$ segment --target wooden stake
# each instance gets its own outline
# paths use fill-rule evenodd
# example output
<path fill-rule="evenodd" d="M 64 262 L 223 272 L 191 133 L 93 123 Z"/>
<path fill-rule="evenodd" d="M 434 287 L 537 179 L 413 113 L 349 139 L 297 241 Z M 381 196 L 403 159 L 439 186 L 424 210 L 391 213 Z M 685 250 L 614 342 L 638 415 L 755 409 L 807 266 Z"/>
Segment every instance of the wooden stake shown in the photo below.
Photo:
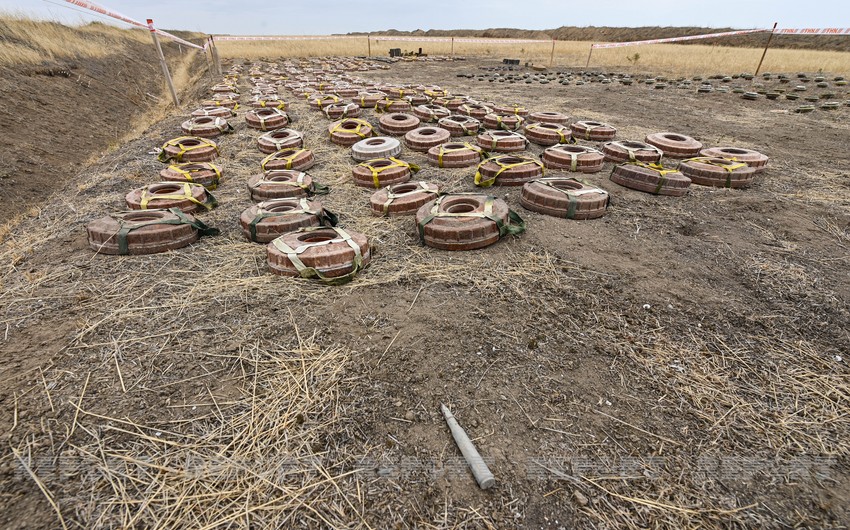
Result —
<path fill-rule="evenodd" d="M 147 19 L 147 24 L 152 36 L 152 38 L 158 53 L 165 78 L 174 103 L 176 108 L 180 106 L 177 94 L 169 71 L 168 66 L 161 48 L 156 31 L 154 28 L 152 19 Z"/>
<path fill-rule="evenodd" d="M 454 37 L 451 37 L 451 57 L 454 58 Z"/>
<path fill-rule="evenodd" d="M 587 60 L 586 67 L 586 68 L 589 67 L 589 66 L 591 59 L 593 49 L 593 45 L 591 45 Z"/>
<path fill-rule="evenodd" d="M 371 57 L 371 39 L 370 34 L 367 34 L 367 53 L 368 57 Z"/>
<path fill-rule="evenodd" d="M 775 31 L 777 27 L 778 22 L 775 22 L 772 30 L 770 34 L 765 47 L 762 55 L 755 72 L 754 76 L 758 76 L 759 72 L 761 68 Z"/>
<path fill-rule="evenodd" d="M 207 45 L 204 51 L 204 55 L 207 65 L 209 75 L 212 80 L 216 80 L 213 72 L 213 68 L 211 56 L 212 55 L 211 46 L 209 43 L 211 37 L 207 36 Z M 209 50 L 209 55 L 206 54 Z"/>
<path fill-rule="evenodd" d="M 210 35 L 210 40 L 213 59 L 215 64 L 218 75 L 222 75 L 222 70 L 219 55 L 215 44 L 214 37 Z"/>
<path fill-rule="evenodd" d="M 555 43 L 556 42 L 554 38 L 552 40 L 552 46 L 551 50 L 549 67 L 552 68 L 553 66 L 554 61 Z"/>

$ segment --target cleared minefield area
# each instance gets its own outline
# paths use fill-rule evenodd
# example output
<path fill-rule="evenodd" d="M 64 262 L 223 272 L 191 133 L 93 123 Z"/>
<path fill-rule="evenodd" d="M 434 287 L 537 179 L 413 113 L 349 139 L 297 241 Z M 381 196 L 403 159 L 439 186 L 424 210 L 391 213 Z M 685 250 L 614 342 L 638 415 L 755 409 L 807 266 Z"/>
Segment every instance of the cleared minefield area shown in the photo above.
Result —
<path fill-rule="evenodd" d="M 579 222 L 536 214 L 519 206 L 519 188 L 489 187 L 525 219 L 527 231 L 479 251 L 447 252 L 420 246 L 413 219 L 374 217 L 367 206 L 371 190 L 352 185 L 350 150 L 328 142 L 328 118 L 282 87 L 293 123 L 318 161 L 309 173 L 332 191 L 318 200 L 339 216 L 339 225 L 371 237 L 373 262 L 350 283 L 336 287 L 268 274 L 265 247 L 243 238 L 238 215 L 252 204 L 245 185 L 264 157 L 239 108 L 232 133 L 219 138 L 223 175 L 216 208 L 197 217 L 222 232 L 183 249 L 149 256 L 103 256 L 89 249 L 84 226 L 93 219 L 123 209 L 127 191 L 159 180 L 155 149 L 180 133 L 180 124 L 219 78 L 197 80 L 196 98 L 90 166 L 31 216 L 8 228 L 2 247 L 0 414 L 5 449 L 0 458 L 0 526 L 11 528 L 103 527 L 192 528 L 447 528 L 842 527 L 850 521 L 848 458 L 850 451 L 850 280 L 849 107 L 795 115 L 796 101 L 742 100 L 738 94 L 619 84 L 498 83 L 460 77 L 500 63 L 472 58 L 455 62 L 403 62 L 349 75 L 367 82 L 439 85 L 453 93 L 613 124 L 620 140 L 642 140 L 649 132 L 672 131 L 695 137 L 707 146 L 739 146 L 770 155 L 769 166 L 747 190 L 694 187 L 682 198 L 653 196 L 611 183 L 611 164 L 583 178 L 611 193 L 611 205 L 603 218 Z M 440 403 L 450 405 L 496 476 L 496 487 L 482 492 L 471 476 L 440 414 Z M 439 183 L 445 191 L 474 191 L 473 169 L 440 169 L 406 147 L 398 157 L 423 167 L 414 178 Z M 313 68 L 322 63 L 282 59 L 257 64 Z M 238 85 L 247 104 L 251 85 L 243 73 Z M 376 124 L 376 111 L 366 109 L 362 117 Z M 542 147 L 531 144 L 526 154 L 540 155 Z M 840 101 L 847 90 L 831 87 Z"/>

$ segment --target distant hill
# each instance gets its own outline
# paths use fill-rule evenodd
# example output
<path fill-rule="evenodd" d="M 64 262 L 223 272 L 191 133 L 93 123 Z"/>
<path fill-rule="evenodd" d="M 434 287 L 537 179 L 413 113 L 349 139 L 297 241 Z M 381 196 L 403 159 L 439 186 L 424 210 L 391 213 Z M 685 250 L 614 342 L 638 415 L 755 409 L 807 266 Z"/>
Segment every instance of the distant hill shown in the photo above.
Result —
<path fill-rule="evenodd" d="M 431 30 L 399 31 L 393 29 L 371 33 L 372 35 L 437 37 L 444 36 L 464 37 L 550 39 L 576 41 L 611 42 L 642 40 L 732 31 L 737 28 L 665 27 L 575 27 L 563 26 L 552 30 L 528 30 L 509 28 L 496 28 L 480 30 Z M 775 35 L 770 47 L 846 51 L 850 51 L 850 36 L 817 36 Z M 703 39 L 692 41 L 684 41 L 683 44 L 696 44 L 747 47 L 764 47 L 769 34 L 763 33 L 713 39 Z M 347 35 L 365 35 L 364 31 Z"/>

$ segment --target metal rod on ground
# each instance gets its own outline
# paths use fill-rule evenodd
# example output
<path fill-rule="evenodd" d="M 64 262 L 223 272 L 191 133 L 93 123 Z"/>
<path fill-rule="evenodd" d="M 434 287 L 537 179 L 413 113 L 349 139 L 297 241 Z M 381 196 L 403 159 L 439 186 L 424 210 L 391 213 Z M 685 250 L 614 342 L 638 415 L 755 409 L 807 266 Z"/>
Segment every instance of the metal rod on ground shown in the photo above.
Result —
<path fill-rule="evenodd" d="M 367 56 L 370 57 L 371 57 L 371 39 L 370 34 L 367 34 Z"/>
<path fill-rule="evenodd" d="M 549 67 L 552 68 L 553 66 L 554 61 L 555 43 L 556 42 L 554 38 L 552 40 L 552 46 L 551 50 Z"/>
<path fill-rule="evenodd" d="M 772 30 L 770 34 L 765 47 L 763 53 L 759 62 L 756 70 L 754 76 L 758 76 L 760 70 L 771 42 L 772 38 L 777 27 L 778 22 L 775 22 Z"/>
<path fill-rule="evenodd" d="M 177 94 L 172 81 L 169 71 L 155 28 L 154 28 L 152 19 L 147 19 L 147 24 L 152 36 L 153 41 L 158 53 L 165 78 L 174 103 L 176 107 L 180 106 Z"/>
<path fill-rule="evenodd" d="M 441 410 L 447 422 L 456 443 L 467 462 L 477 482 L 482 489 L 487 489 L 491 487 L 496 483 L 493 475 L 469 438 L 463 429 L 457 422 L 450 410 L 443 404 L 441 404 Z"/>

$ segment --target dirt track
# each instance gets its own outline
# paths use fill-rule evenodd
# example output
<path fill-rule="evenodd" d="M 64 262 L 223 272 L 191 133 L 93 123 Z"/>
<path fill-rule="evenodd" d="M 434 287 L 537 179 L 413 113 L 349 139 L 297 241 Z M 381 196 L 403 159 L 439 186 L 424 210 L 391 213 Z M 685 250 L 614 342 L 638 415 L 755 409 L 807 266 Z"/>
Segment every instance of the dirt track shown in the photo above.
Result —
<path fill-rule="evenodd" d="M 341 216 L 341 224 L 372 236 L 377 251 L 372 265 L 351 284 L 337 289 L 267 275 L 263 247 L 243 241 L 236 218 L 250 204 L 243 184 L 263 159 L 240 114 L 234 135 L 222 139 L 220 207 L 201 217 L 223 233 L 171 254 L 126 258 L 95 256 L 86 246 L 84 223 L 120 207 L 129 189 L 154 181 L 161 166 L 148 151 L 178 134 L 183 115 L 172 116 L 90 168 L 35 219 L 25 220 L 4 243 L 0 368 L 2 437 L 27 461 L 28 455 L 66 518 L 86 527 L 133 524 L 144 527 L 177 523 L 196 494 L 202 508 L 183 524 L 202 526 L 227 516 L 243 527 L 301 520 L 315 526 L 524 527 L 837 527 L 850 523 L 847 457 L 850 452 L 850 331 L 848 264 L 850 260 L 850 158 L 847 153 L 849 107 L 805 115 L 788 114 L 791 102 L 743 101 L 736 95 L 618 85 L 497 84 L 457 78 L 455 73 L 478 73 L 478 62 L 397 64 L 389 70 L 364 73 L 369 80 L 438 83 L 454 92 L 613 123 L 620 139 L 641 140 L 646 133 L 669 130 L 694 136 L 708 145 L 734 145 L 757 149 L 772 157 L 769 168 L 748 191 L 693 188 L 685 199 L 657 197 L 621 188 L 608 180 L 609 167 L 587 179 L 610 191 L 613 205 L 603 219 L 574 223 L 521 210 L 516 189 L 493 189 L 527 220 L 528 232 L 481 251 L 448 254 L 419 247 L 410 219 L 375 219 L 365 210 L 369 192 L 350 183 L 348 153 L 325 139 L 328 120 L 288 93 L 295 122 L 320 162 L 310 173 L 334 190 L 322 202 Z M 0 526 L 11 528 L 56 527 L 56 515 L 35 484 L 7 450 L 0 460 Z M 448 403 L 492 466 L 498 486 L 487 493 L 476 489 L 439 415 L 439 403 Z M 233 473 L 190 482 L 177 469 L 185 455 L 246 463 Z M 418 153 L 401 156 L 424 166 L 418 178 L 441 182 L 449 190 L 472 190 L 470 170 L 437 171 Z M 286 457 L 299 464 L 273 489 L 242 468 L 266 469 L 261 457 Z M 279 498 L 276 512 L 239 510 Z M 313 510 L 294 502 L 291 488 L 303 492 Z M 312 476 L 326 470 L 338 489 Z M 74 466 L 55 467 L 56 454 Z"/>

